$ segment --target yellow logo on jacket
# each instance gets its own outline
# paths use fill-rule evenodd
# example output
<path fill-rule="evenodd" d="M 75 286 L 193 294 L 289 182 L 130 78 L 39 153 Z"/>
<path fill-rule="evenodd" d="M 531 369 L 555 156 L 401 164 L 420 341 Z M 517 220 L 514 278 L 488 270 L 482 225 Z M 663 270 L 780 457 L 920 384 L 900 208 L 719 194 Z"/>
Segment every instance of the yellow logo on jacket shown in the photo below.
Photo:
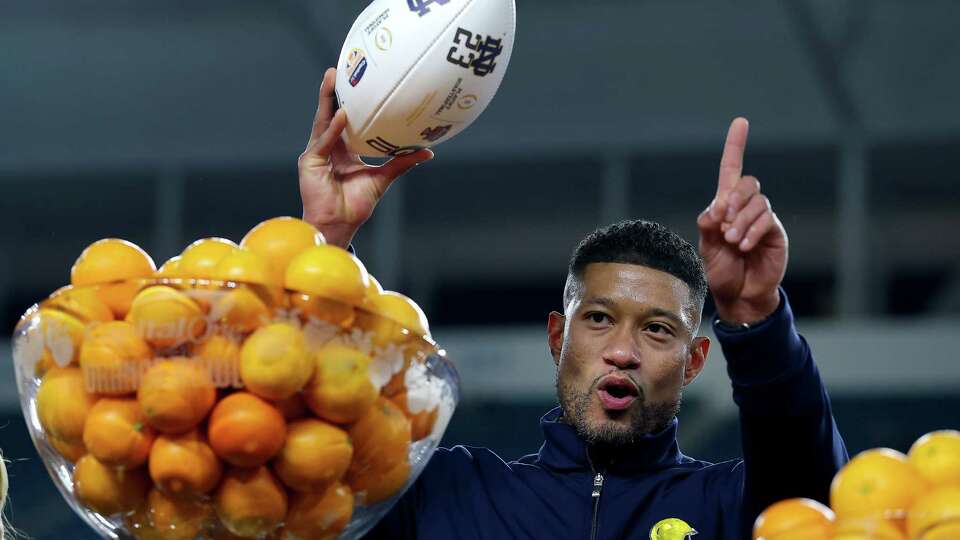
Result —
<path fill-rule="evenodd" d="M 656 523 L 650 531 L 650 540 L 686 540 L 699 533 L 684 521 L 678 518 L 666 518 Z"/>

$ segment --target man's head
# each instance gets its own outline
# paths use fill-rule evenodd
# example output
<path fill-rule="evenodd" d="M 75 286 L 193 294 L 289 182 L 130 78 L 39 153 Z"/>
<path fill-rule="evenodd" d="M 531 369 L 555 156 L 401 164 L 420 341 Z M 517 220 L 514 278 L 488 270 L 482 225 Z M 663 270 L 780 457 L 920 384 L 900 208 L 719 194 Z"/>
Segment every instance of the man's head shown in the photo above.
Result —
<path fill-rule="evenodd" d="M 697 336 L 707 287 L 702 260 L 694 247 L 677 235 L 659 224 L 639 220 L 622 222 L 594 231 L 579 244 L 571 257 L 564 294 L 564 313 L 551 312 L 548 325 L 550 347 L 557 369 L 557 392 L 566 420 L 576 428 L 581 437 L 594 444 L 622 446 L 635 443 L 641 435 L 663 429 L 672 421 L 679 407 L 682 388 L 694 380 L 703 368 L 709 346 L 708 338 Z"/>

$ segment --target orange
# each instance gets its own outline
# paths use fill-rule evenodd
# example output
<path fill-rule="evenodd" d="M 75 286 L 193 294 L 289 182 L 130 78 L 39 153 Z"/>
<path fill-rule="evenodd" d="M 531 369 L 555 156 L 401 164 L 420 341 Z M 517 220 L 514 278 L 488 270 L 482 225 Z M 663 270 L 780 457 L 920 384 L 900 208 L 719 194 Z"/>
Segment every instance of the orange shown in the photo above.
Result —
<path fill-rule="evenodd" d="M 346 432 L 335 426 L 319 420 L 305 419 L 294 422 L 289 425 L 286 439 L 283 447 L 273 464 L 275 473 L 285 485 L 299 491 L 322 491 L 341 478 L 349 467 L 353 452 L 350 440 Z"/>
<path fill-rule="evenodd" d="M 379 295 L 385 291 L 379 282 L 372 274 L 368 274 L 369 281 L 365 296 L 366 299 L 370 299 Z"/>
<path fill-rule="evenodd" d="M 755 521 L 753 531 L 753 539 L 774 540 L 784 540 L 788 538 L 797 540 L 827 538 L 835 516 L 831 510 L 822 504 L 814 500 L 803 498 L 794 498 L 777 502 L 762 512 Z"/>
<path fill-rule="evenodd" d="M 298 493 L 291 494 L 289 510 L 286 517 L 282 537 L 287 540 L 303 539 L 318 540 L 333 540 L 344 530 L 352 517 L 354 506 L 353 495 L 349 487 L 339 483 L 335 483 L 322 492 Z"/>
<path fill-rule="evenodd" d="M 368 469 L 352 473 L 348 477 L 351 488 L 357 493 L 359 499 L 366 505 L 372 505 L 389 499 L 401 490 L 410 476 L 411 465 L 405 460 L 384 471 L 376 469 Z M 812 540 L 807 537 L 802 540 Z"/>
<path fill-rule="evenodd" d="M 210 314 L 213 319 L 217 320 L 225 332 L 236 335 L 242 335 L 250 333 L 270 321 L 271 317 L 271 309 L 269 304 L 249 287 L 242 285 L 236 288 L 221 290 L 212 298 Z"/>
<path fill-rule="evenodd" d="M 44 306 L 60 310 L 73 316 L 85 323 L 107 322 L 115 319 L 113 313 L 109 307 L 99 299 L 95 287 L 85 287 L 75 288 L 70 284 L 59 289 L 52 294 Z"/>
<path fill-rule="evenodd" d="M 189 245 L 181 254 L 177 270 L 179 277 L 197 279 L 216 279 L 215 270 L 218 264 L 226 257 L 239 249 L 235 242 L 222 238 L 212 237 L 198 240 Z"/>
<path fill-rule="evenodd" d="M 230 387 L 238 388 L 243 386 L 240 379 L 240 345 L 238 341 L 223 335 L 215 334 L 199 344 L 192 350 L 192 359 L 207 370 L 215 386 L 219 388 Z"/>
<path fill-rule="evenodd" d="M 129 398 L 102 398 L 92 407 L 86 418 L 83 436 L 83 442 L 89 452 L 104 464 L 116 467 L 135 468 L 145 464 L 156 435 L 154 430 L 148 425 L 137 401 Z"/>
<path fill-rule="evenodd" d="M 918 537 L 919 540 L 957 540 L 960 536 L 960 523 L 956 522 L 949 523 L 946 523 L 936 526 L 921 537 Z"/>
<path fill-rule="evenodd" d="M 406 343 L 415 337 L 429 337 L 430 333 L 427 319 L 423 311 L 413 300 L 402 294 L 392 291 L 385 291 L 379 295 L 370 297 L 367 304 L 371 312 L 358 317 L 358 325 L 365 330 L 373 333 L 373 343 L 378 346 L 383 347 L 391 343 L 398 344 Z"/>
<path fill-rule="evenodd" d="M 135 278 L 150 278 L 156 270 L 155 263 L 146 252 L 136 245 L 125 240 L 113 238 L 107 238 L 93 243 L 82 252 L 71 269 L 71 284 L 75 287 L 98 285 L 96 294 L 112 311 L 117 318 L 124 318 L 140 285 Z"/>
<path fill-rule="evenodd" d="M 206 322 L 202 308 L 186 294 L 169 286 L 158 285 L 148 287 L 139 292 L 134 299 L 126 320 L 133 324 L 148 343 L 153 347 L 164 348 L 176 347 L 184 343 L 193 341 L 205 333 Z"/>
<path fill-rule="evenodd" d="M 73 481 L 74 493 L 78 501 L 86 507 L 106 516 L 118 513 L 131 511 L 137 508 L 145 498 L 149 485 L 149 479 L 143 469 L 122 470 L 113 468 L 102 463 L 88 453 L 78 460 L 73 472 Z"/>
<path fill-rule="evenodd" d="M 141 381 L 137 397 L 149 424 L 163 433 L 182 433 L 194 428 L 204 419 L 213 406 L 216 398 L 216 389 L 208 372 L 202 365 L 181 357 L 158 362 L 147 370 Z"/>
<path fill-rule="evenodd" d="M 154 275 L 154 277 L 161 278 L 167 278 L 171 279 L 180 277 L 179 267 L 181 256 L 178 255 L 170 258 L 160 266 Z"/>
<path fill-rule="evenodd" d="M 114 395 L 126 394 L 135 391 L 141 374 L 147 366 L 153 354 L 149 346 L 141 337 L 133 325 L 125 321 L 111 321 L 97 326 L 89 333 L 82 345 L 79 359 L 87 389 L 98 393 Z"/>
<path fill-rule="evenodd" d="M 940 430 L 923 435 L 912 445 L 908 453 L 909 462 L 933 485 L 944 485 L 949 484 L 960 485 L 960 431 L 952 430 Z"/>
<path fill-rule="evenodd" d="M 52 447 L 68 461 L 74 463 L 88 453 L 82 442 L 80 443 L 69 443 L 55 438 L 49 437 L 48 441 Z"/>
<path fill-rule="evenodd" d="M 219 280 L 260 285 L 278 289 L 282 286 L 282 274 L 275 270 L 268 259 L 257 253 L 247 249 L 240 248 L 230 253 L 221 259 L 213 271 L 212 277 Z"/>
<path fill-rule="evenodd" d="M 325 244 L 323 236 L 314 226 L 302 220 L 290 217 L 277 217 L 263 221 L 250 230 L 239 243 L 241 247 L 258 254 L 269 261 L 277 275 L 282 277 L 291 260 L 297 255 L 308 248 Z"/>
<path fill-rule="evenodd" d="M 349 423 L 355 421 L 368 411 L 377 398 L 377 390 L 371 382 L 369 372 L 370 357 L 355 348 L 337 341 L 329 341 L 315 354 L 316 372 L 304 389 L 303 393 L 308 406 L 317 416 L 335 423 Z"/>
<path fill-rule="evenodd" d="M 832 481 L 830 492 L 831 507 L 839 518 L 870 516 L 884 517 L 890 519 L 902 519 L 907 510 L 920 494 L 928 488 L 928 484 L 923 478 L 908 462 L 907 456 L 895 450 L 884 448 L 879 448 L 861 452 L 839 471 Z"/>
<path fill-rule="evenodd" d="M 400 408 L 387 399 L 381 397 L 369 411 L 349 428 L 349 435 L 353 443 L 354 455 L 348 473 L 348 480 L 354 490 L 358 492 L 366 485 L 372 484 L 376 477 L 384 475 L 408 460 L 408 452 L 411 441 L 411 424 Z"/>
<path fill-rule="evenodd" d="M 232 468 L 227 471 L 221 484 L 215 494 L 214 500 L 216 511 L 222 523 L 231 533 L 244 538 L 253 538 L 265 535 L 278 528 L 286 515 L 288 507 L 287 495 L 284 489 L 266 467 L 261 466 L 253 468 Z"/>
<path fill-rule="evenodd" d="M 241 377 L 248 390 L 262 397 L 273 400 L 282 400 L 301 390 L 307 384 L 314 372 L 314 361 L 307 351 L 303 331 L 289 323 L 279 322 L 262 327 L 252 334 L 244 343 L 241 350 Z"/>
<path fill-rule="evenodd" d="M 287 430 L 284 418 L 276 408 L 262 399 L 248 392 L 236 392 L 221 400 L 214 409 L 209 419 L 208 438 L 212 447 L 218 456 L 229 463 L 241 467 L 255 467 L 262 465 L 279 452 L 283 445 Z"/>
<path fill-rule="evenodd" d="M 960 525 L 960 485 L 943 485 L 921 496 L 912 506 L 907 516 L 907 530 L 910 538 L 915 539 L 925 538 L 939 529 L 952 525 Z"/>
<path fill-rule="evenodd" d="M 407 391 L 402 392 L 389 398 L 394 403 L 398 406 L 411 421 L 411 426 L 412 440 L 417 441 L 427 437 L 431 434 L 438 415 L 438 407 L 428 410 L 423 410 L 416 413 L 411 413 L 408 407 L 407 396 Z"/>
<path fill-rule="evenodd" d="M 906 536 L 894 521 L 876 517 L 838 518 L 834 526 L 834 534 L 831 540 L 907 540 Z"/>
<path fill-rule="evenodd" d="M 149 454 L 149 470 L 150 476 L 156 485 L 168 494 L 181 498 L 197 498 L 213 490 L 219 482 L 223 472 L 221 463 L 211 448 L 203 439 L 199 431 L 195 429 L 181 435 L 160 435 L 156 440 Z"/>
<path fill-rule="evenodd" d="M 313 320 L 326 322 L 345 329 L 353 325 L 356 317 L 356 311 L 353 306 L 337 300 L 332 300 L 319 296 L 293 292 L 288 297 L 291 306 L 305 323 Z"/>
<path fill-rule="evenodd" d="M 288 422 L 300 419 L 306 416 L 307 406 L 302 393 L 297 392 L 289 397 L 278 401 L 274 401 L 273 404 L 281 413 Z"/>
<path fill-rule="evenodd" d="M 82 373 L 79 368 L 73 367 L 64 368 L 54 367 L 45 374 L 36 395 L 36 406 L 39 419 L 48 439 L 57 439 L 69 445 L 82 445 L 84 425 L 87 417 L 98 397 L 86 392 Z"/>
<path fill-rule="evenodd" d="M 151 489 L 147 496 L 145 504 L 125 519 L 129 530 L 137 540 L 193 540 L 211 527 L 215 520 L 215 514 L 211 504 L 203 501 L 175 499 L 168 496 L 158 489 Z"/>
<path fill-rule="evenodd" d="M 307 248 L 291 260 L 285 271 L 284 282 L 286 288 L 352 305 L 360 305 L 363 301 L 369 281 L 368 273 L 360 260 L 342 248 L 326 244 Z"/>

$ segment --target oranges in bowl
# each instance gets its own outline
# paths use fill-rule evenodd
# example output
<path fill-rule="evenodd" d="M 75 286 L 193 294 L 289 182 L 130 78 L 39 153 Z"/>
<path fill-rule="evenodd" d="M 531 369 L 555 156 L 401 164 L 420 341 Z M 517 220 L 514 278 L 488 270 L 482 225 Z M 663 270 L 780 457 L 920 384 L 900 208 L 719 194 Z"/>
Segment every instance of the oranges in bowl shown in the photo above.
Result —
<path fill-rule="evenodd" d="M 14 331 L 13 348 L 19 387 L 34 441 L 72 507 L 100 533 L 147 539 L 360 537 L 419 474 L 443 433 L 459 395 L 455 372 L 431 339 L 426 316 L 411 298 L 383 289 L 353 254 L 328 244 L 314 227 L 293 217 L 272 218 L 252 228 L 239 244 L 217 236 L 198 240 L 157 268 L 149 254 L 134 244 L 117 238 L 97 241 L 82 252 L 70 272 L 70 283 L 26 312 Z"/>
<path fill-rule="evenodd" d="M 954 430 L 940 430 L 923 435 L 912 446 L 907 454 L 888 448 L 874 448 L 857 454 L 836 474 L 830 487 L 830 508 L 810 499 L 790 499 L 773 504 L 758 517 L 754 525 L 754 540 L 788 540 L 793 538 L 815 540 L 943 540 L 960 537 L 960 432 Z"/>

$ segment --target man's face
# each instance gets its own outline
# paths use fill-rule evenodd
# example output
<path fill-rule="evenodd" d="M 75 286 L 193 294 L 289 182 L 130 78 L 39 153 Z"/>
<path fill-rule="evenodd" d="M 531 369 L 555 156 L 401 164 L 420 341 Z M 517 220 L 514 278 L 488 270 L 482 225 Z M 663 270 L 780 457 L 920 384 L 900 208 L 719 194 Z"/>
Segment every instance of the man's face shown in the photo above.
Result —
<path fill-rule="evenodd" d="M 670 274 L 639 265 L 615 263 L 591 263 L 586 267 L 581 285 L 568 301 L 564 315 L 552 312 L 549 325 L 550 345 L 557 368 L 558 397 L 566 418 L 589 443 L 627 445 L 635 443 L 641 435 L 661 430 L 672 420 L 678 410 L 682 388 L 696 377 L 702 369 L 709 344 L 707 338 L 693 338 L 699 323 L 686 283 Z"/>

